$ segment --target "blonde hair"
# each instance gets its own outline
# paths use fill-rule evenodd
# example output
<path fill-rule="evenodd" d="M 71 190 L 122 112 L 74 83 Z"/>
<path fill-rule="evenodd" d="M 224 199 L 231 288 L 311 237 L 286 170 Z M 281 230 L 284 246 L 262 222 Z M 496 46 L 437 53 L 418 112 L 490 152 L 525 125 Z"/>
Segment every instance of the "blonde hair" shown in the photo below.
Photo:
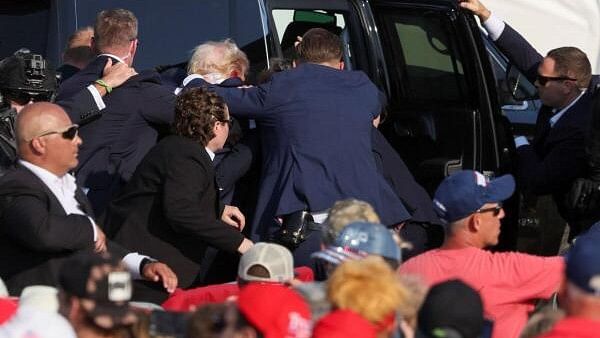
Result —
<path fill-rule="evenodd" d="M 380 223 L 379 217 L 372 206 L 367 202 L 355 199 L 346 199 L 335 202 L 331 208 L 325 223 L 323 241 L 326 245 L 332 243 L 343 228 L 347 225 L 351 223 L 360 221 L 372 223 Z"/>
<path fill-rule="evenodd" d="M 355 260 L 345 261 L 335 269 L 327 284 L 327 295 L 334 308 L 353 311 L 376 325 L 382 323 L 385 319 L 408 302 L 408 291 L 402 286 L 397 275 L 381 257 L 371 256 L 361 260 Z"/>
<path fill-rule="evenodd" d="M 205 75 L 210 73 L 217 72 L 221 74 L 228 75 L 233 71 L 237 71 L 240 76 L 245 76 L 249 67 L 249 62 L 245 53 L 230 39 L 226 39 L 222 41 L 208 41 L 196 47 L 188 64 L 188 74 L 196 74 Z"/>

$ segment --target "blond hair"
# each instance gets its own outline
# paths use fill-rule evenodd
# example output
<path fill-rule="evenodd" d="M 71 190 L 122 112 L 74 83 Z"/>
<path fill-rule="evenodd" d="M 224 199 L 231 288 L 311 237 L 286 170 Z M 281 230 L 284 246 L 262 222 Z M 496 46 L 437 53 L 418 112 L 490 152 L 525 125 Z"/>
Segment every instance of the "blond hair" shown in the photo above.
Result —
<path fill-rule="evenodd" d="M 331 208 L 325 223 L 323 241 L 326 244 L 331 244 L 345 226 L 351 223 L 359 221 L 373 223 L 380 223 L 379 217 L 372 206 L 367 202 L 355 199 L 346 199 L 335 202 Z"/>
<path fill-rule="evenodd" d="M 222 41 L 209 41 L 200 45 L 195 48 L 188 64 L 188 74 L 197 74 L 204 75 L 216 72 L 225 75 L 229 75 L 233 71 L 237 71 L 241 77 L 247 73 L 249 66 L 249 62 L 245 53 L 230 39 L 226 39 Z"/>
<path fill-rule="evenodd" d="M 402 286 L 397 275 L 381 257 L 371 256 L 361 260 L 355 260 L 345 261 L 335 269 L 327 284 L 327 295 L 334 308 L 345 310 L 352 310 L 375 325 L 380 324 L 397 310 L 406 304 L 408 299 L 408 291 Z"/>

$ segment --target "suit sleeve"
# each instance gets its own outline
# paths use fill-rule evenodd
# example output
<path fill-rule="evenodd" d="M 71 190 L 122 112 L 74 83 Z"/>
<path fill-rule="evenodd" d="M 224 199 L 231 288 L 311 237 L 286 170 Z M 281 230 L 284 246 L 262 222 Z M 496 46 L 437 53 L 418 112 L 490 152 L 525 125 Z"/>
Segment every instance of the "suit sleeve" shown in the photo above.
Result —
<path fill-rule="evenodd" d="M 218 249 L 230 252 L 236 252 L 244 237 L 238 230 L 231 226 L 222 222 L 214 217 L 215 212 L 211 212 L 209 208 L 216 208 L 215 202 L 218 198 L 215 191 L 214 199 L 206 198 L 209 187 L 212 187 L 209 180 L 214 180 L 212 173 L 200 159 L 194 156 L 186 156 L 179 155 L 171 157 L 166 170 L 166 175 L 164 179 L 163 198 L 164 214 L 169 224 L 176 233 L 196 238 Z"/>
<path fill-rule="evenodd" d="M 194 79 L 183 89 L 185 90 L 196 87 L 205 87 L 216 92 L 220 96 L 224 99 L 228 106 L 230 113 L 236 117 L 245 118 L 258 119 L 267 112 L 266 105 L 266 100 L 271 86 L 272 80 L 266 83 L 261 85 L 248 88 L 224 87 L 211 84 L 201 79 Z"/>
<path fill-rule="evenodd" d="M 498 47 L 517 68 L 522 71 L 529 81 L 534 82 L 537 76 L 537 69 L 543 58 L 527 40 L 511 27 L 507 24 L 503 32 L 495 43 Z"/>
<path fill-rule="evenodd" d="M 549 153 L 542 158 L 538 156 L 534 150 L 532 145 L 526 145 L 522 146 L 517 149 L 518 161 L 518 176 L 519 182 L 524 188 L 537 194 L 547 194 L 557 190 L 557 188 L 565 188 L 585 170 L 585 153 L 584 149 L 585 139 L 585 133 L 577 128 L 571 128 L 563 131 L 561 137 L 553 140 L 554 145 L 551 149 Z"/>
<path fill-rule="evenodd" d="M 7 236 L 33 251 L 54 252 L 74 251 L 76 250 L 93 248 L 93 229 L 87 216 L 74 214 L 68 215 L 57 215 L 49 213 L 46 198 L 32 194 L 21 194 L 12 198 L 6 205 L 1 217 L 4 230 Z"/>
<path fill-rule="evenodd" d="M 141 89 L 139 94 L 142 94 L 143 100 L 142 108 L 140 112 L 144 119 L 151 123 L 162 125 L 169 125 L 173 122 L 174 116 L 175 95 L 165 87 L 152 83 Z"/>
<path fill-rule="evenodd" d="M 67 112 L 72 122 L 81 126 L 86 124 L 94 120 L 101 115 L 101 110 L 97 105 L 92 95 L 87 88 L 84 88 L 75 94 L 75 95 L 56 102 L 58 104 Z"/>

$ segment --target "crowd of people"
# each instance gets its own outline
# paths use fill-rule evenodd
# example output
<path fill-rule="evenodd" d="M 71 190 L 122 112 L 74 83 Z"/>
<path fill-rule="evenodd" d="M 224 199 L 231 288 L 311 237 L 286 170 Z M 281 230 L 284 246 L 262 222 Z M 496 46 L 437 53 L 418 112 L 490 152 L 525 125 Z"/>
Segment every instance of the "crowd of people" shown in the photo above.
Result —
<path fill-rule="evenodd" d="M 463 0 L 459 5 L 477 16 L 493 41 L 537 87 L 542 104 L 533 140 L 515 136 L 518 161 L 516 172 L 492 179 L 475 170 L 460 170 L 444 178 L 431 199 L 377 128 L 386 103 L 382 93 L 363 72 L 345 70 L 341 37 L 323 28 L 310 28 L 296 41 L 294 58 L 264 72 L 256 85 L 245 82 L 250 62 L 233 40 L 208 41 L 196 47 L 186 69 L 136 71 L 133 66 L 139 40 L 136 15 L 124 8 L 98 12 L 94 26 L 80 29 L 68 40 L 62 67 L 52 70 L 41 56 L 24 49 L 0 61 L 0 323 L 0 337 L 283 337 L 460 337 L 464 338 L 595 337 L 600 330 L 600 228 L 600 196 L 597 169 L 600 111 L 595 88 L 598 83 L 585 54 L 575 47 L 560 47 L 542 56 L 517 32 L 493 14 L 478 0 Z M 570 226 L 571 247 L 565 256 L 542 257 L 518 252 L 495 252 L 489 249 L 498 244 L 505 201 L 516 193 L 553 196 L 560 214 Z"/>

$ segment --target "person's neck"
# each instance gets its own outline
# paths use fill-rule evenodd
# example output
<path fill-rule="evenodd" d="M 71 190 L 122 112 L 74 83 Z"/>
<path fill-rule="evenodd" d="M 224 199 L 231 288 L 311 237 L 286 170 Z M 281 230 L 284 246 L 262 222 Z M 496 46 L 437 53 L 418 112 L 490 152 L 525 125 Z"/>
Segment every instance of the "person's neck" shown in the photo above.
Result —
<path fill-rule="evenodd" d="M 123 62 L 130 66 L 132 65 L 133 59 L 129 49 L 106 49 L 99 52 L 99 56 L 101 54 L 109 54 L 117 57 Z"/>
<path fill-rule="evenodd" d="M 40 159 L 34 158 L 27 158 L 23 157 L 23 160 L 28 162 L 49 172 L 60 178 L 67 174 L 68 172 L 61 168 L 57 168 L 56 166 L 53 166 L 44 161 Z"/>
<path fill-rule="evenodd" d="M 474 237 L 460 234 L 447 234 L 446 239 L 440 248 L 446 250 L 452 250 L 468 248 L 473 247 L 483 249 L 483 245 L 477 241 Z"/>
<path fill-rule="evenodd" d="M 591 301 L 589 302 L 578 302 L 577 306 L 569 306 L 567 311 L 569 317 L 573 317 L 582 318 L 595 321 L 600 321 L 600 301 Z"/>

